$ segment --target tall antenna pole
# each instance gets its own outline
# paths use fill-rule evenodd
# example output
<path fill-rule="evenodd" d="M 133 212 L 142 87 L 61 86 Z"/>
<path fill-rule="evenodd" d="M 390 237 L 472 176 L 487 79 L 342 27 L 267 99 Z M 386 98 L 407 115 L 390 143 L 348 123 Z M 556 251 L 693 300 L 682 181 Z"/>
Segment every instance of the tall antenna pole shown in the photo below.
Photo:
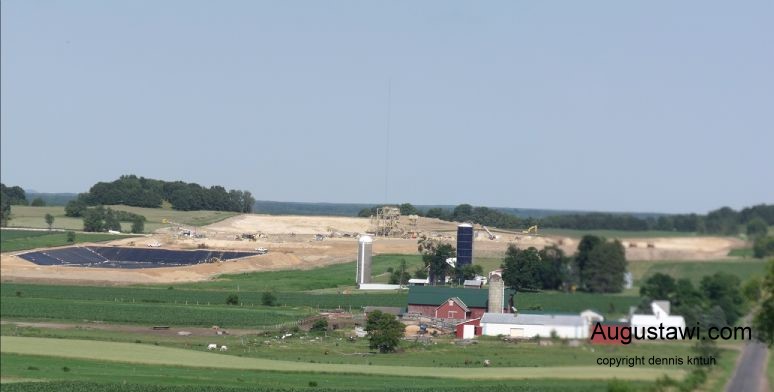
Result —
<path fill-rule="evenodd" d="M 388 97 L 387 108 L 386 131 L 385 158 L 385 193 L 384 200 L 385 204 L 390 203 L 388 190 L 389 188 L 389 166 L 390 148 L 391 114 L 391 77 L 388 80 Z"/>

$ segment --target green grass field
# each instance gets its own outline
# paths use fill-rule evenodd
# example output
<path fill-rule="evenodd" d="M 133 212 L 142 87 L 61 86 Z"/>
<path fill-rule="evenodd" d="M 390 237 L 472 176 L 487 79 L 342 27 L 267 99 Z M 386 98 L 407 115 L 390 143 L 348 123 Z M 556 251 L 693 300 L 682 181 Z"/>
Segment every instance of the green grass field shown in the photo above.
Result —
<path fill-rule="evenodd" d="M 250 306 L 245 307 L 221 305 L 209 305 L 117 302 L 40 298 L 32 298 L 4 296 L 1 300 L 0 316 L 4 319 L 91 321 L 125 324 L 158 325 L 182 325 L 208 327 L 214 325 L 226 327 L 246 327 L 257 328 L 295 321 L 308 316 L 310 311 L 297 308 Z"/>
<path fill-rule="evenodd" d="M 255 291 L 273 290 L 278 291 L 304 291 L 335 288 L 354 288 L 355 261 L 347 263 L 336 264 L 308 270 L 289 270 L 265 272 L 258 272 L 219 276 L 216 280 L 176 285 L 175 287 L 220 290 L 236 290 L 238 285 L 240 290 Z M 391 267 L 397 269 L 402 259 L 407 261 L 407 271 L 412 272 L 422 264 L 420 255 L 379 255 L 373 257 L 372 266 L 372 275 L 378 280 L 387 281 L 387 269 Z"/>
<path fill-rule="evenodd" d="M 18 337 L 2 336 L 0 342 L 0 349 L 4 354 L 39 355 L 79 359 L 167 366 L 195 367 L 217 369 L 239 369 L 286 372 L 299 370 L 298 362 L 258 358 L 248 358 L 196 350 L 189 350 L 144 344 L 83 340 Z M 616 378 L 647 381 L 664 374 L 680 378 L 683 372 L 669 368 L 610 368 L 598 367 L 594 364 L 578 366 L 510 367 L 504 368 L 479 367 L 471 368 L 456 368 L 434 367 L 431 373 L 424 367 L 312 363 L 304 363 L 303 371 L 307 372 L 341 374 L 356 374 L 413 377 L 435 377 L 455 379 L 487 379 L 494 380 L 555 379 L 594 380 Z"/>
<path fill-rule="evenodd" d="M 217 222 L 239 214 L 233 212 L 217 211 L 179 211 L 163 208 L 144 208 L 119 205 L 109 206 L 115 210 L 122 210 L 146 216 L 145 231 L 151 232 L 166 225 L 161 222 L 166 219 L 186 225 L 201 226 Z M 9 227 L 44 228 L 48 228 L 43 217 L 48 213 L 56 217 L 52 228 L 72 230 L 83 230 L 83 222 L 81 218 L 66 217 L 63 206 L 42 207 L 20 206 L 12 206 L 11 213 L 12 218 L 9 222 Z M 122 222 L 122 231 L 129 231 L 131 224 L 126 222 Z"/>
<path fill-rule="evenodd" d="M 407 341 L 402 343 L 400 352 L 388 355 L 377 355 L 369 347 L 366 339 L 347 340 L 342 338 L 348 336 L 352 331 L 331 332 L 326 336 L 302 333 L 286 339 L 277 339 L 271 336 L 252 335 L 244 336 L 181 336 L 155 333 L 149 329 L 144 332 L 131 332 L 72 326 L 68 328 L 48 328 L 43 326 L 29 327 L 6 324 L 1 328 L 3 336 L 68 339 L 81 339 L 131 343 L 140 342 L 167 347 L 204 351 L 208 343 L 226 344 L 229 348 L 228 354 L 243 357 L 267 358 L 286 361 L 316 363 L 426 367 L 474 368 L 482 366 L 483 359 L 490 359 L 492 367 L 577 366 L 594 364 L 598 357 L 629 355 L 660 356 L 686 356 L 693 352 L 689 343 L 677 343 L 661 344 L 657 343 L 635 344 L 628 346 L 588 346 L 570 347 L 560 343 L 550 346 L 539 346 L 536 342 L 526 341 L 506 343 L 496 338 L 480 337 L 476 344 L 461 346 L 453 344 L 451 337 L 437 337 L 434 344 L 424 344 Z"/>
<path fill-rule="evenodd" d="M 162 366 L 115 362 L 108 363 L 90 360 L 43 356 L 8 354 L 3 353 L 0 365 L 4 380 L 21 380 L 28 379 L 50 381 L 54 383 L 3 383 L 2 391 L 37 392 L 94 392 L 98 391 L 151 392 L 235 392 L 252 391 L 257 392 L 280 391 L 284 392 L 318 390 L 309 386 L 312 381 L 325 390 L 353 391 L 374 390 L 441 392 L 460 392 L 474 388 L 485 387 L 493 392 L 517 391 L 564 391 L 568 388 L 580 391 L 605 391 L 606 381 L 586 380 L 521 380 L 513 381 L 491 380 L 469 380 L 416 377 L 346 374 L 329 374 L 305 372 L 285 372 L 233 369 L 219 369 L 215 371 L 204 371 L 200 368 L 176 366 Z"/>
<path fill-rule="evenodd" d="M 639 286 L 643 280 L 656 273 L 662 273 L 667 274 L 676 279 L 686 278 L 691 280 L 695 284 L 699 283 L 703 276 L 711 275 L 717 272 L 722 272 L 732 274 L 737 276 L 743 281 L 747 280 L 755 276 L 759 276 L 765 272 L 765 261 L 753 259 L 751 260 L 729 260 L 707 261 L 641 261 L 629 262 L 629 269 L 633 274 L 635 286 Z"/>
<path fill-rule="evenodd" d="M 59 231 L 55 232 L 27 230 L 2 230 L 0 233 L 0 252 L 7 252 L 31 249 L 71 245 L 67 240 L 67 233 Z M 94 242 L 100 242 L 135 237 L 134 235 L 117 235 L 102 233 L 88 233 L 78 232 L 75 236 L 75 243 Z"/>

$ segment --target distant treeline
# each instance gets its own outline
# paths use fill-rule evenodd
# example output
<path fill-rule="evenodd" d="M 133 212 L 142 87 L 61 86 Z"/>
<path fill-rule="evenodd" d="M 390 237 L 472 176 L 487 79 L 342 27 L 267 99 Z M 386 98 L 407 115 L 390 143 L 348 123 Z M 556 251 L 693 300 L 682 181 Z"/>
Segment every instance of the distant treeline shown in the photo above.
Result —
<path fill-rule="evenodd" d="M 165 201 L 171 204 L 173 209 L 186 211 L 199 210 L 231 211 L 238 212 L 252 212 L 254 199 L 249 191 L 227 190 L 221 186 L 214 186 L 207 188 L 194 183 L 186 183 L 181 181 L 169 182 L 130 175 L 126 175 L 113 182 L 100 182 L 96 184 L 86 193 L 79 194 L 77 198 L 67 203 L 66 212 L 67 216 L 80 216 L 82 211 L 88 206 L 121 204 L 130 206 L 154 208 L 161 207 Z"/>
<path fill-rule="evenodd" d="M 661 230 L 666 231 L 695 232 L 707 234 L 734 235 L 739 233 L 740 227 L 759 220 L 767 225 L 774 225 L 774 205 L 762 204 L 736 211 L 728 207 L 724 207 L 704 215 L 694 214 L 656 215 L 641 217 L 630 214 L 596 213 L 579 213 L 547 216 L 542 218 L 523 218 L 486 207 L 474 207 L 468 204 L 462 204 L 450 209 L 438 207 L 422 210 L 408 203 L 399 205 L 402 214 L 412 214 L 456 222 L 469 222 L 506 229 L 521 229 L 535 225 L 546 228 L 585 230 L 611 230 L 634 231 Z M 358 215 L 364 217 L 373 215 L 378 207 L 363 208 Z"/>

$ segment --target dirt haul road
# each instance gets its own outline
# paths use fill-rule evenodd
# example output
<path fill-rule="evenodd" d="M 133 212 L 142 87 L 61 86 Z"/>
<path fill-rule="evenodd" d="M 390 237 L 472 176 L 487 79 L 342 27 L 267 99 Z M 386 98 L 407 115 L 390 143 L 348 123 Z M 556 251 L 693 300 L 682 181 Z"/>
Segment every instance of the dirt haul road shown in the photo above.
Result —
<path fill-rule="evenodd" d="M 370 220 L 366 218 L 291 216 L 275 216 L 250 214 L 233 217 L 217 223 L 199 228 L 190 228 L 205 238 L 194 238 L 180 235 L 181 231 L 173 227 L 162 229 L 149 238 L 134 238 L 112 241 L 109 245 L 142 247 L 157 243 L 167 249 L 194 249 L 200 246 L 225 250 L 254 250 L 260 247 L 270 249 L 268 254 L 228 262 L 180 267 L 137 269 L 119 269 L 49 266 L 39 266 L 8 253 L 0 255 L 0 275 L 4 281 L 52 281 L 78 283 L 96 282 L 118 284 L 189 282 L 209 279 L 222 274 L 289 269 L 305 269 L 356 260 L 357 238 L 342 236 L 363 233 L 370 228 Z M 628 260 L 705 260 L 725 258 L 731 248 L 745 245 L 740 240 L 724 237 L 680 237 L 670 238 L 627 239 L 623 241 Z M 551 236 L 526 236 L 497 232 L 498 238 L 492 241 L 478 229 L 473 251 L 476 257 L 502 257 L 510 243 L 523 248 L 533 246 L 539 249 L 549 245 L 558 245 L 568 254 L 573 254 L 578 244 L 578 238 Z M 424 218 L 420 218 L 416 230 L 443 241 L 455 244 L 456 223 Z M 417 254 L 417 239 L 376 238 L 373 247 L 374 254 Z M 257 241 L 236 239 L 243 233 L 262 233 Z M 338 232 L 339 238 L 326 238 L 322 241 L 315 241 L 315 234 L 327 235 Z"/>

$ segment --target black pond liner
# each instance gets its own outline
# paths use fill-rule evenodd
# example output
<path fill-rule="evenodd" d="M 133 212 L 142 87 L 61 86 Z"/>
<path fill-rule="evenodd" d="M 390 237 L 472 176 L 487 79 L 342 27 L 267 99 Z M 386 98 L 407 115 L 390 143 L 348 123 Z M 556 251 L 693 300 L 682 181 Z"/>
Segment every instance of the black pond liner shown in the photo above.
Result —
<path fill-rule="evenodd" d="M 76 246 L 70 247 L 24 253 L 17 256 L 39 265 L 55 265 L 104 268 L 128 268 L 126 269 L 168 267 L 193 265 L 211 262 L 217 260 L 224 261 L 257 255 L 257 252 L 224 251 L 210 250 L 179 250 L 111 247 L 89 246 Z"/>

